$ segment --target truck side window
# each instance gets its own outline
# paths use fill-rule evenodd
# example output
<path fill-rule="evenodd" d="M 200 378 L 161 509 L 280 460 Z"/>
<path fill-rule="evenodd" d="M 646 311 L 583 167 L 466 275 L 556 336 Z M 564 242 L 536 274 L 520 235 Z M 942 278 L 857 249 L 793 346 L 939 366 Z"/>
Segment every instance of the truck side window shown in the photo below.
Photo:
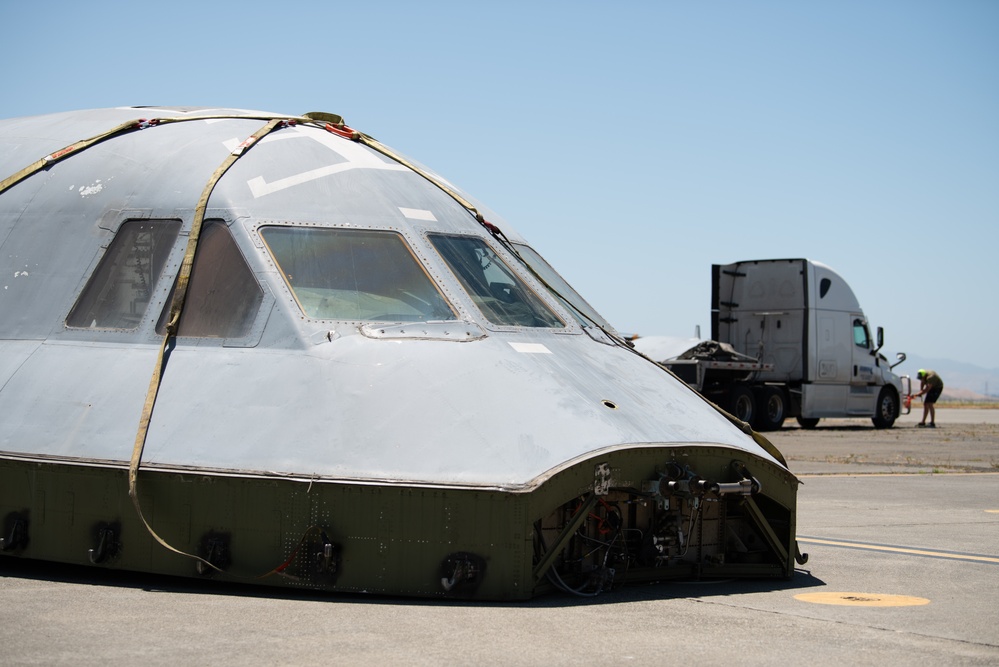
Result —
<path fill-rule="evenodd" d="M 278 226 L 266 226 L 259 231 L 288 286 L 302 310 L 308 318 L 353 321 L 407 322 L 457 319 L 456 314 L 400 234 L 394 232 L 354 229 Z"/>
<path fill-rule="evenodd" d="M 107 250 L 66 319 L 67 327 L 134 330 L 139 326 L 181 227 L 179 220 L 135 220 L 124 222 L 117 231 Z"/>
<path fill-rule="evenodd" d="M 487 320 L 498 325 L 549 328 L 561 328 L 565 325 L 545 304 L 482 239 L 476 237 L 431 235 L 429 239 Z"/>
<path fill-rule="evenodd" d="M 854 339 L 856 346 L 866 349 L 870 348 L 869 336 L 866 324 L 861 319 L 855 319 L 853 323 Z"/>
<path fill-rule="evenodd" d="M 184 337 L 223 338 L 239 338 L 247 335 L 262 301 L 263 294 L 224 221 L 207 221 L 201 232 L 177 334 Z M 158 322 L 157 331 L 163 334 L 173 298 L 172 292 Z"/>

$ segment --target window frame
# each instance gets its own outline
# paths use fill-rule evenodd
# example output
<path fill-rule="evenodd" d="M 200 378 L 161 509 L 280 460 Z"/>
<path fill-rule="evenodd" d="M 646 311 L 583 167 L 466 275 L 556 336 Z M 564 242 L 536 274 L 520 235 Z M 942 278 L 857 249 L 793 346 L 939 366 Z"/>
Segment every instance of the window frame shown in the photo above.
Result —
<path fill-rule="evenodd" d="M 258 326 L 262 310 L 269 312 L 272 301 L 268 303 L 269 293 L 246 255 L 239 246 L 238 235 L 233 233 L 231 222 L 222 218 L 212 217 L 203 221 L 198 249 L 195 255 L 183 308 L 176 338 L 188 340 L 221 341 L 227 346 L 239 346 L 241 342 L 257 341 L 262 333 L 262 325 Z M 185 314 L 189 313 L 192 295 L 198 293 L 191 290 L 198 287 L 197 276 L 199 254 L 203 248 L 201 244 L 208 228 L 221 226 L 230 246 L 227 250 L 235 251 L 247 272 L 247 276 L 259 292 L 255 312 L 245 319 L 244 329 L 239 336 L 195 335 L 184 332 Z M 165 335 L 165 326 L 171 308 L 179 274 L 179 269 L 172 279 L 166 299 L 155 325 L 155 330 L 158 336 Z M 184 246 L 186 253 L 186 242 Z"/>
<path fill-rule="evenodd" d="M 538 282 L 522 264 L 522 260 L 513 255 L 502 246 L 497 246 L 490 237 L 467 233 L 437 230 L 428 230 L 424 235 L 427 244 L 433 252 L 435 260 L 439 263 L 460 294 L 462 303 L 469 312 L 477 315 L 476 319 L 488 329 L 494 331 L 542 331 L 560 334 L 573 333 L 580 333 L 579 324 L 575 315 L 569 312 L 562 304 L 558 303 L 550 291 Z M 535 298 L 543 304 L 562 324 L 558 327 L 541 327 L 521 325 L 502 324 L 492 321 L 476 302 L 474 297 L 465 286 L 463 281 L 452 269 L 449 263 L 434 244 L 433 237 L 441 237 L 465 239 L 473 239 L 483 244 L 493 252 Z"/>
<path fill-rule="evenodd" d="M 176 270 L 174 266 L 179 246 L 178 240 L 185 237 L 184 221 L 174 216 L 140 217 L 130 215 L 123 218 L 109 238 L 83 278 L 71 306 L 63 320 L 65 330 L 73 332 L 102 332 L 110 334 L 131 335 L 144 329 L 150 321 L 154 321 L 159 312 L 158 304 L 163 284 L 171 284 L 175 277 Z M 109 326 L 107 324 L 88 326 L 72 323 L 77 310 L 89 295 L 90 291 L 98 288 L 96 283 L 108 262 L 117 261 L 113 254 L 119 251 L 123 230 L 133 225 L 150 225 L 175 226 L 175 231 L 169 247 L 162 257 L 162 265 L 158 274 L 149 287 L 149 298 L 142 312 L 137 318 L 135 326 L 131 327 Z M 109 274 L 103 277 L 108 281 L 114 276 Z M 124 255 L 121 259 L 127 259 L 129 255 Z"/>
<path fill-rule="evenodd" d="M 309 322 L 326 322 L 356 325 L 382 325 L 424 323 L 433 321 L 458 322 L 465 318 L 464 310 L 456 300 L 453 291 L 447 287 L 446 283 L 427 260 L 426 256 L 419 252 L 419 246 L 401 229 L 394 227 L 376 227 L 357 225 L 329 225 L 310 223 L 295 223 L 271 221 L 257 223 L 254 230 L 257 238 L 288 297 L 293 303 L 302 319 Z M 298 229 L 315 230 L 319 232 L 371 233 L 394 237 L 399 241 L 415 265 L 437 293 L 450 312 L 450 319 L 441 320 L 437 318 L 422 320 L 396 321 L 349 318 L 321 318 L 310 315 L 309 310 L 303 305 L 295 287 L 289 281 L 286 273 L 266 238 L 267 228 Z"/>
<path fill-rule="evenodd" d="M 871 350 L 871 337 L 867 322 L 860 318 L 854 318 L 853 323 L 853 338 L 855 347 L 867 350 Z M 864 332 L 864 340 L 862 344 L 857 338 L 858 328 Z"/>
<path fill-rule="evenodd" d="M 530 245 L 523 242 L 512 242 L 513 246 L 519 255 L 522 250 L 526 250 L 543 265 L 540 269 L 532 264 L 531 258 L 521 256 L 520 259 L 527 263 L 532 271 L 537 271 L 545 281 L 550 279 L 543 274 L 550 272 L 552 277 L 561 284 L 562 289 L 567 291 L 567 295 L 556 292 L 560 285 L 551 284 L 551 290 L 557 290 L 551 294 L 569 313 L 580 326 L 589 327 L 595 326 L 604 330 L 617 332 L 613 326 L 548 262 L 546 258 Z M 572 299 L 578 299 L 578 304 Z"/>

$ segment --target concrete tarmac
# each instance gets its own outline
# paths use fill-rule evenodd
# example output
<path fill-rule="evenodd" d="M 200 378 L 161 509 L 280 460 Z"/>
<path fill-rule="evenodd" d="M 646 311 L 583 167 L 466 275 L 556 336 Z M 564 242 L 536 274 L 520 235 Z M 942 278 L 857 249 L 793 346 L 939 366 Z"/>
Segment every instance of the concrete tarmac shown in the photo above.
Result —
<path fill-rule="evenodd" d="M 304 594 L 0 558 L 0 665 L 192 664 L 296 665 L 309 663 L 435 665 L 727 664 L 768 665 L 777 662 L 841 667 L 845 665 L 999 665 L 999 410 L 938 409 L 936 429 L 915 428 L 918 415 L 903 416 L 892 430 L 876 431 L 867 420 L 827 420 L 811 431 L 791 426 L 769 435 L 801 480 L 797 518 L 799 546 L 810 557 L 790 581 L 734 581 L 660 584 L 619 589 L 592 600 L 553 595 L 522 604 L 466 603 Z"/>

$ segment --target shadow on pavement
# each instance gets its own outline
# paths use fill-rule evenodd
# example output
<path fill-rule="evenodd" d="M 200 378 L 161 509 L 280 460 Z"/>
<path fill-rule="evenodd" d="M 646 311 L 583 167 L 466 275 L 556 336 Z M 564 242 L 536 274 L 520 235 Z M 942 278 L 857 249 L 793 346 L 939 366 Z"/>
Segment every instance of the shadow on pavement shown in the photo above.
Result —
<path fill-rule="evenodd" d="M 293 590 L 207 579 L 196 581 L 183 578 L 39 561 L 20 558 L 0 558 L 0 578 L 5 577 L 79 585 L 125 588 L 159 593 L 189 595 L 210 595 L 269 599 L 379 605 L 551 608 L 629 603 L 644 601 L 716 597 L 810 588 L 826 585 L 806 570 L 799 569 L 787 580 L 761 579 L 757 580 L 731 579 L 635 584 L 610 590 L 595 597 L 579 597 L 557 592 L 526 601 L 506 602 L 416 598 Z"/>

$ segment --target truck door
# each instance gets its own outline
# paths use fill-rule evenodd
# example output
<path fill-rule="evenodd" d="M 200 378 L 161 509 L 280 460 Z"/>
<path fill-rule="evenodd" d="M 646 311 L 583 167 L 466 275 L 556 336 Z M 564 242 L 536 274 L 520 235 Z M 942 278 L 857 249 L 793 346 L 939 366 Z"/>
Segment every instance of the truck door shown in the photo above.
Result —
<path fill-rule="evenodd" d="M 852 362 L 849 393 L 847 401 L 847 410 L 849 414 L 864 415 L 869 415 L 873 414 L 879 390 L 877 383 L 878 372 L 875 366 L 876 358 L 872 353 L 874 349 L 874 343 L 871 338 L 867 323 L 863 316 L 855 313 L 852 317 L 853 339 Z"/>
<path fill-rule="evenodd" d="M 814 381 L 803 387 L 803 399 L 802 414 L 806 417 L 841 417 L 847 409 L 847 396 L 849 389 L 850 365 L 852 352 L 847 346 L 848 327 L 850 322 L 843 313 L 815 310 Z"/>

